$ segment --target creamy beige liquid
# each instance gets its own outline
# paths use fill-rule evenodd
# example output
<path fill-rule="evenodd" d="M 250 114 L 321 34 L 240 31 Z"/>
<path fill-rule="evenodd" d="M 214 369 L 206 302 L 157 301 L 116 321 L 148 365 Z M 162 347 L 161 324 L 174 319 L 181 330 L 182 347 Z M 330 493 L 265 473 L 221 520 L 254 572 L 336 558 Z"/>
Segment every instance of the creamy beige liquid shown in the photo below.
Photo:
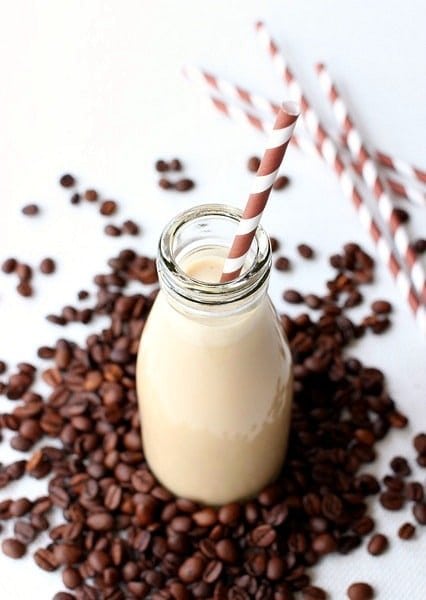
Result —
<path fill-rule="evenodd" d="M 183 314 L 170 304 L 164 293 L 160 292 L 155 302 L 142 336 L 137 365 L 137 380 L 145 455 L 153 471 L 161 482 L 176 494 L 210 504 L 220 504 L 252 496 L 277 476 L 284 460 L 290 418 L 292 387 L 291 361 L 288 349 L 283 340 L 277 317 L 268 297 L 244 314 L 221 317 L 205 317 Z M 182 265 L 186 273 L 200 281 L 219 282 L 224 257 L 199 254 Z"/>

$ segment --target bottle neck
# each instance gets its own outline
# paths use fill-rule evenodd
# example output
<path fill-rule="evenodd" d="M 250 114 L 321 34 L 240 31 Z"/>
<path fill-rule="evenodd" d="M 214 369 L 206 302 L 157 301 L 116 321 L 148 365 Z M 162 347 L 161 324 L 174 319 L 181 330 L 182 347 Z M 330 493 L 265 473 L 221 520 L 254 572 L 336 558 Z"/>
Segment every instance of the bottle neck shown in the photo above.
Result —
<path fill-rule="evenodd" d="M 222 317 L 250 310 L 263 299 L 267 291 L 271 265 L 271 253 L 269 239 L 263 229 L 259 227 L 249 252 L 241 275 L 233 281 L 222 283 L 197 279 L 197 272 L 191 275 L 191 265 L 201 260 L 209 267 L 209 256 L 212 263 L 212 268 L 217 270 L 220 259 L 225 259 L 242 212 L 237 209 L 223 205 L 213 204 L 193 208 L 179 215 L 166 226 L 160 240 L 157 264 L 161 288 L 168 302 L 178 311 L 199 316 Z M 216 275 L 216 281 L 220 280 L 220 268 Z"/>

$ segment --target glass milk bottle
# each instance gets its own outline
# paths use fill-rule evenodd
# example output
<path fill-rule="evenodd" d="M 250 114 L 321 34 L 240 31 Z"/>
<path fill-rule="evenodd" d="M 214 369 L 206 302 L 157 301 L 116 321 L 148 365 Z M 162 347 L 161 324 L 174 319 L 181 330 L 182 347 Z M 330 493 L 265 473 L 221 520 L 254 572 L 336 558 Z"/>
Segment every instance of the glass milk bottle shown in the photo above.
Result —
<path fill-rule="evenodd" d="M 137 365 L 137 387 L 141 416 L 143 445 L 147 461 L 160 482 L 177 495 L 214 505 L 218 505 L 252 496 L 277 477 L 284 461 L 290 420 L 292 393 L 292 367 L 289 349 L 267 291 L 271 265 L 271 252 L 268 235 L 259 227 L 241 275 L 238 279 L 223 284 L 219 283 L 222 267 L 241 214 L 237 209 L 217 204 L 196 207 L 184 212 L 167 225 L 161 237 L 157 262 L 161 289 L 156 299 L 142 334 Z"/>

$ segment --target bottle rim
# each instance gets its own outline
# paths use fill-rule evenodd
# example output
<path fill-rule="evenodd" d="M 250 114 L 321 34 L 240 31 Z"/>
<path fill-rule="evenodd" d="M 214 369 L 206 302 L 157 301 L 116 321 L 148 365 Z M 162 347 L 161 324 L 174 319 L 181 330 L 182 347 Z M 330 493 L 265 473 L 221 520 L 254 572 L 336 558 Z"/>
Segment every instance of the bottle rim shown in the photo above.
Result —
<path fill-rule="evenodd" d="M 187 302 L 198 304 L 219 305 L 233 303 L 246 298 L 257 296 L 256 292 L 264 289 L 268 281 L 271 267 L 272 257 L 269 237 L 262 227 L 258 226 L 252 245 L 249 266 L 234 280 L 222 283 L 208 283 L 193 278 L 184 272 L 178 261 L 176 242 L 181 231 L 190 224 L 200 220 L 200 239 L 202 238 L 203 220 L 205 229 L 206 221 L 211 223 L 215 220 L 232 221 L 236 225 L 242 217 L 242 211 L 238 208 L 223 204 L 204 204 L 196 206 L 184 211 L 173 218 L 165 227 L 160 238 L 157 265 L 161 286 L 174 297 L 183 299 Z"/>

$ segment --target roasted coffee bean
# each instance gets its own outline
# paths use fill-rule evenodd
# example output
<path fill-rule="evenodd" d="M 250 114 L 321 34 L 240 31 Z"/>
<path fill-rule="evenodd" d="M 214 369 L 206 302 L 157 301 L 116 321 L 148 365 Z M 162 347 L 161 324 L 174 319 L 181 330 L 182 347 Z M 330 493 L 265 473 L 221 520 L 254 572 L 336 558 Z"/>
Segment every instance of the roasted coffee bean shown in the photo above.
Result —
<path fill-rule="evenodd" d="M 195 184 L 193 180 L 188 178 L 182 178 L 177 181 L 174 185 L 174 187 L 177 191 L 184 192 L 188 191 L 194 188 Z"/>
<path fill-rule="evenodd" d="M 251 538 L 254 545 L 260 547 L 267 547 L 271 545 L 275 541 L 276 537 L 276 531 L 270 525 L 264 524 L 257 527 L 252 531 Z"/>
<path fill-rule="evenodd" d="M 57 592 L 53 598 L 53 600 L 75 600 L 75 598 L 73 595 L 66 592 Z M 86 594 L 85 599 L 87 596 L 87 600 L 92 600 Z"/>
<path fill-rule="evenodd" d="M 82 555 L 82 549 L 78 545 L 69 543 L 59 543 L 53 547 L 53 554 L 56 562 L 61 565 L 72 565 L 78 562 Z"/>
<path fill-rule="evenodd" d="M 180 579 L 185 583 L 192 583 L 200 579 L 203 573 L 204 569 L 204 563 L 202 559 L 196 556 L 187 559 L 183 562 L 179 568 L 178 574 Z"/>
<path fill-rule="evenodd" d="M 256 173 L 260 165 L 260 158 L 256 156 L 252 156 L 248 159 L 247 163 L 247 167 L 248 171 L 252 173 Z"/>
<path fill-rule="evenodd" d="M 21 281 L 27 281 L 31 279 L 32 275 L 33 272 L 31 267 L 27 264 L 23 263 L 18 263 L 16 267 L 15 271 L 18 277 Z"/>
<path fill-rule="evenodd" d="M 14 526 L 14 533 L 17 539 L 26 545 L 30 544 L 36 538 L 37 534 L 36 530 L 29 522 L 25 521 L 17 521 Z"/>
<path fill-rule="evenodd" d="M 112 200 L 106 200 L 101 203 L 99 210 L 100 214 L 106 216 L 110 216 L 116 213 L 118 208 L 116 202 Z"/>
<path fill-rule="evenodd" d="M 120 236 L 121 234 L 122 233 L 120 228 L 114 225 L 110 224 L 108 224 L 104 229 L 104 233 L 107 235 L 114 237 Z"/>
<path fill-rule="evenodd" d="M 279 256 L 275 261 L 274 264 L 275 268 L 280 271 L 289 271 L 291 267 L 291 265 L 290 261 L 287 257 L 283 256 Z"/>
<path fill-rule="evenodd" d="M 407 476 L 411 474 L 411 469 L 407 461 L 404 457 L 398 456 L 392 459 L 390 463 L 391 469 L 398 475 L 403 477 Z"/>
<path fill-rule="evenodd" d="M 272 253 L 276 252 L 280 247 L 280 244 L 277 238 L 271 236 L 270 239 L 270 244 Z"/>
<path fill-rule="evenodd" d="M 314 251 L 309 245 L 302 243 L 304 244 L 300 244 L 297 246 L 297 250 L 300 255 L 301 256 L 306 259 L 310 259 L 314 257 Z"/>
<path fill-rule="evenodd" d="M 322 533 L 313 538 L 312 547 L 315 552 L 320 555 L 327 554 L 336 550 L 337 546 L 336 540 L 331 534 L 327 533 Z"/>
<path fill-rule="evenodd" d="M 405 223 L 409 221 L 410 217 L 409 213 L 405 210 L 400 208 L 396 208 L 392 211 L 398 223 Z"/>
<path fill-rule="evenodd" d="M 70 199 L 70 203 L 74 205 L 76 205 L 80 203 L 81 199 L 81 195 L 78 193 L 73 193 Z"/>
<path fill-rule="evenodd" d="M 92 514 L 87 517 L 87 523 L 89 527 L 95 531 L 108 531 L 112 529 L 114 525 L 114 519 L 109 513 L 105 512 L 97 512 Z"/>
<path fill-rule="evenodd" d="M 291 289 L 287 289 L 283 294 L 283 299 L 287 302 L 293 304 L 299 304 L 303 302 L 303 297 L 298 291 Z"/>
<path fill-rule="evenodd" d="M 165 177 L 161 177 L 158 182 L 159 187 L 165 190 L 172 189 L 174 189 L 174 185 L 170 180 Z"/>
<path fill-rule="evenodd" d="M 139 226 L 133 221 L 131 220 L 127 220 L 123 223 L 122 227 L 122 231 L 130 235 L 138 235 L 140 230 Z"/>
<path fill-rule="evenodd" d="M 422 254 L 426 252 L 426 239 L 419 238 L 413 243 L 413 247 L 414 251 L 418 254 Z"/>
<path fill-rule="evenodd" d="M 97 191 L 93 189 L 87 189 L 84 193 L 84 199 L 90 202 L 95 202 L 97 201 L 99 196 Z"/>
<path fill-rule="evenodd" d="M 24 206 L 22 209 L 22 213 L 27 216 L 32 216 L 37 215 L 40 211 L 39 206 L 35 204 L 31 204 Z"/>
<path fill-rule="evenodd" d="M 374 591 L 372 587 L 367 583 L 361 582 L 357 582 L 350 585 L 347 590 L 347 595 L 350 600 L 372 600 L 374 596 Z"/>
<path fill-rule="evenodd" d="M 326 600 L 327 596 L 327 595 L 324 590 L 316 586 L 308 586 L 302 589 L 302 594 L 303 600 Z"/>
<path fill-rule="evenodd" d="M 388 539 L 382 534 L 378 533 L 373 535 L 368 544 L 367 548 L 369 553 L 375 556 L 383 553 L 387 549 L 388 545 Z"/>
<path fill-rule="evenodd" d="M 388 314 L 392 311 L 392 307 L 390 303 L 388 301 L 382 300 L 377 300 L 372 303 L 371 307 L 374 313 L 379 314 Z"/>
<path fill-rule="evenodd" d="M 31 509 L 33 505 L 31 501 L 26 498 L 21 498 L 12 502 L 9 509 L 10 514 L 15 517 L 20 517 L 28 513 Z"/>
<path fill-rule="evenodd" d="M 74 186 L 76 182 L 74 177 L 72 175 L 68 174 L 63 174 L 65 175 L 62 175 L 59 181 L 59 182 L 62 187 L 69 188 Z"/>
<path fill-rule="evenodd" d="M 162 159 L 158 159 L 155 164 L 155 168 L 157 171 L 158 172 L 164 172 L 169 170 L 169 168 L 170 168 L 168 163 Z"/>
<path fill-rule="evenodd" d="M 2 541 L 2 550 L 4 554 L 14 559 L 18 559 L 25 555 L 26 551 L 26 546 L 22 542 L 15 538 L 7 538 Z"/>
<path fill-rule="evenodd" d="M 395 511 L 399 510 L 403 507 L 404 501 L 404 497 L 400 494 L 393 492 L 383 492 L 380 496 L 380 502 L 384 508 L 391 511 Z"/>
<path fill-rule="evenodd" d="M 404 540 L 408 540 L 410 539 L 414 536 L 415 532 L 415 527 L 412 523 L 407 522 L 400 526 L 398 530 L 398 535 L 400 539 Z"/>
<path fill-rule="evenodd" d="M 412 509 L 413 514 L 417 522 L 422 525 L 426 525 L 426 503 L 422 502 L 416 502 Z"/>
<path fill-rule="evenodd" d="M 284 175 L 279 175 L 274 182 L 272 188 L 276 191 L 282 190 L 286 188 L 288 186 L 289 182 L 290 181 L 288 177 Z"/>
<path fill-rule="evenodd" d="M 222 539 L 216 543 L 215 549 L 217 554 L 218 558 L 228 563 L 234 563 L 237 561 L 238 555 L 237 547 L 233 541 L 229 539 Z"/>
<path fill-rule="evenodd" d="M 33 294 L 33 289 L 31 284 L 27 281 L 22 281 L 17 285 L 16 289 L 19 294 L 24 297 L 31 297 Z"/>
<path fill-rule="evenodd" d="M 181 171 L 183 167 L 182 162 L 177 158 L 175 158 L 170 161 L 169 166 L 170 170 L 175 171 Z"/>
<path fill-rule="evenodd" d="M 426 454 L 426 433 L 419 433 L 414 437 L 413 442 L 414 447 L 417 452 L 421 455 L 422 455 Z"/>
<path fill-rule="evenodd" d="M 43 274 L 51 274 L 55 271 L 56 267 L 55 262 L 52 258 L 46 258 L 41 261 L 39 268 L 40 270 Z"/>
<path fill-rule="evenodd" d="M 18 264 L 15 258 L 9 258 L 4 260 L 2 264 L 1 269 L 5 274 L 10 274 L 14 272 Z"/>
<path fill-rule="evenodd" d="M 221 562 L 217 560 L 211 560 L 207 565 L 204 571 L 203 576 L 203 580 L 207 583 L 213 583 L 218 580 L 223 570 L 223 566 Z"/>
<path fill-rule="evenodd" d="M 406 485 L 405 490 L 405 497 L 409 500 L 416 502 L 421 502 L 424 498 L 424 489 L 422 485 L 418 482 L 411 482 Z"/>

